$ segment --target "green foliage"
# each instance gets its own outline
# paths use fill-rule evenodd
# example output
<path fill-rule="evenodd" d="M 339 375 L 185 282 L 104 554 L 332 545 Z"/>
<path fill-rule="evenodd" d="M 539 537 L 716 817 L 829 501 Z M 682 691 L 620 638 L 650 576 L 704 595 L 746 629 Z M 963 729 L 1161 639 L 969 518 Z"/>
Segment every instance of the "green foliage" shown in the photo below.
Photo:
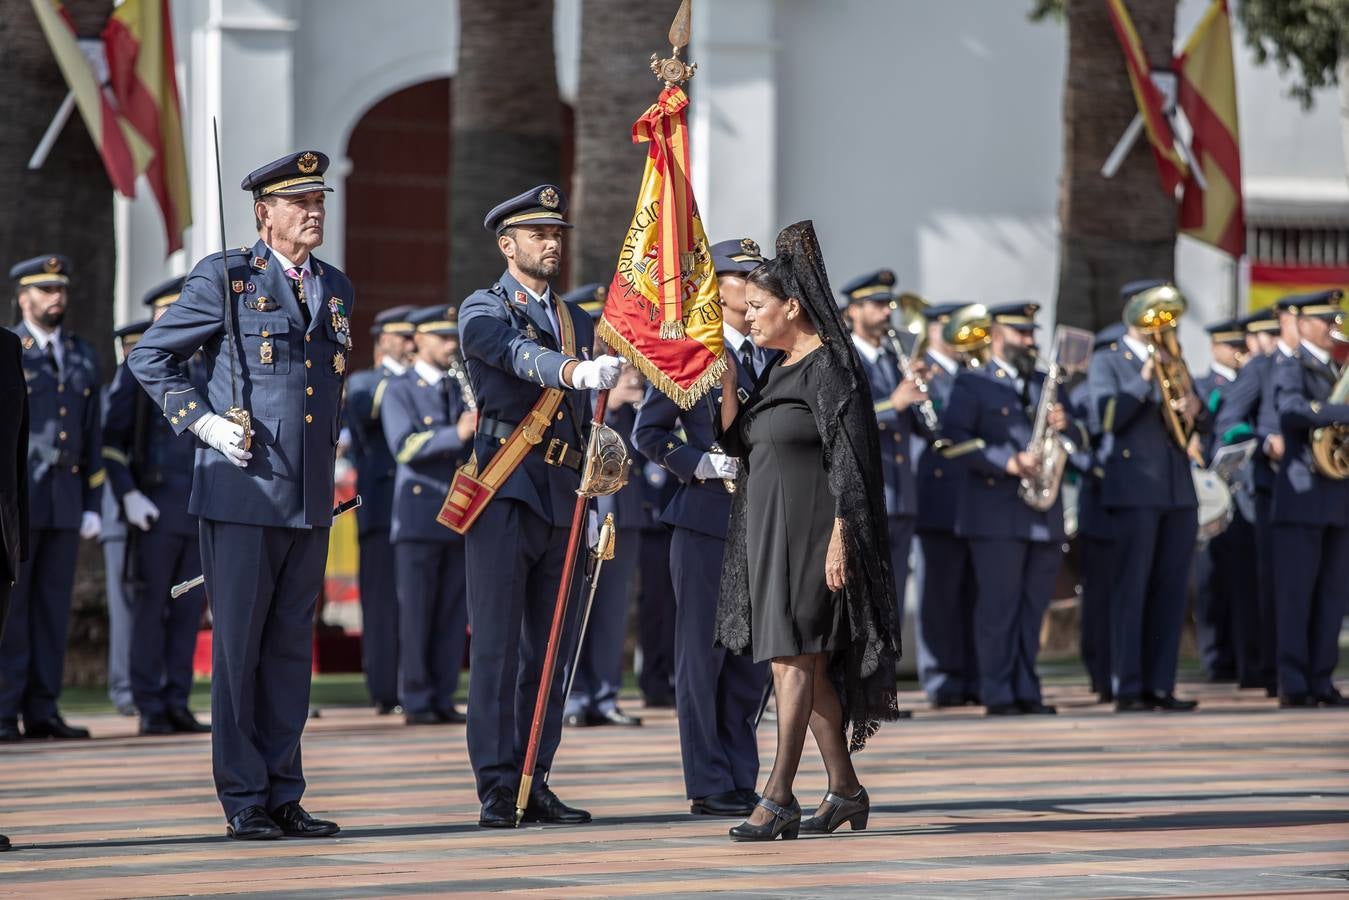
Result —
<path fill-rule="evenodd" d="M 1065 0 L 1033 0 L 1033 8 L 1029 14 L 1031 21 L 1039 22 L 1049 18 L 1062 22 L 1065 14 Z"/>
<path fill-rule="evenodd" d="M 1314 90 L 1338 84 L 1336 66 L 1342 52 L 1349 50 L 1349 0 L 1237 0 L 1237 14 L 1244 28 L 1246 42 L 1252 49 L 1258 62 L 1262 64 L 1273 58 L 1283 73 L 1295 69 L 1296 82 L 1290 92 L 1306 109 L 1312 105 Z"/>

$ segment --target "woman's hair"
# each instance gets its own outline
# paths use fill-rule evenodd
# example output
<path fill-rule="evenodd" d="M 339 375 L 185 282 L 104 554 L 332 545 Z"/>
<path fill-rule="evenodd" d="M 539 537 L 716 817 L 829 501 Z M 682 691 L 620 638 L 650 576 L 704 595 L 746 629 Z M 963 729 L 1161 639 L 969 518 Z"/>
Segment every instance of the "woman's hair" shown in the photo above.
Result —
<path fill-rule="evenodd" d="M 782 255 L 775 258 L 767 260 L 750 272 L 746 279 L 747 283 L 755 286 L 771 294 L 781 302 L 786 302 L 792 295 L 787 285 L 791 272 L 791 259 Z"/>

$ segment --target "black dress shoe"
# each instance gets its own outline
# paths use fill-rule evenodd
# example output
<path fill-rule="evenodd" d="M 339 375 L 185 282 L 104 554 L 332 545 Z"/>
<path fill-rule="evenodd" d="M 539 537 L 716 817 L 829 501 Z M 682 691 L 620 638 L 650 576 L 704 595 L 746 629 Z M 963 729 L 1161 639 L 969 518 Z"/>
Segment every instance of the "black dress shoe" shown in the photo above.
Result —
<path fill-rule="evenodd" d="M 9 839 L 4 835 L 0 834 L 0 852 L 2 852 L 10 850 L 12 846 Z"/>
<path fill-rule="evenodd" d="M 297 801 L 290 801 L 280 806 L 271 812 L 271 817 L 286 837 L 313 838 L 332 836 L 340 832 L 340 827 L 334 822 L 316 818 L 307 813 Z"/>
<path fill-rule="evenodd" d="M 375 705 L 376 714 L 382 716 L 398 714 L 404 711 L 402 706 L 396 702 L 380 702 Z"/>
<path fill-rule="evenodd" d="M 654 709 L 673 708 L 675 704 L 673 695 L 653 695 L 643 697 L 643 707 L 649 709 Z"/>
<path fill-rule="evenodd" d="M 516 828 L 516 792 L 509 787 L 499 786 L 490 790 L 481 807 L 478 826 L 486 828 Z"/>
<path fill-rule="evenodd" d="M 748 817 L 759 800 L 756 793 L 751 799 L 742 791 L 729 791 L 695 799 L 691 802 L 690 813 L 696 815 L 735 817 Z"/>
<path fill-rule="evenodd" d="M 170 735 L 175 733 L 175 729 L 171 722 L 164 715 L 142 715 L 140 719 L 138 733 L 143 736 L 162 735 Z"/>
<path fill-rule="evenodd" d="M 228 837 L 235 840 L 272 840 L 282 838 L 283 832 L 261 806 L 251 806 L 238 813 L 228 821 L 226 832 Z"/>
<path fill-rule="evenodd" d="M 1098 696 L 1097 702 L 1101 704 L 1108 704 L 1114 702 L 1114 695 L 1112 690 L 1108 689 L 1097 692 Z"/>
<path fill-rule="evenodd" d="M 1161 695 L 1144 695 L 1143 699 L 1151 705 L 1153 709 L 1168 712 L 1187 712 L 1195 710 L 1199 702 L 1192 700 L 1180 700 L 1170 693 Z"/>
<path fill-rule="evenodd" d="M 1023 714 L 1032 715 L 1057 715 L 1057 710 L 1055 706 L 1043 703 L 1039 701 L 1019 701 L 1017 705 L 1019 706 Z"/>
<path fill-rule="evenodd" d="M 429 710 L 424 711 L 412 712 L 405 712 L 405 724 L 409 726 L 434 725 L 444 724 L 444 721 L 437 712 Z"/>
<path fill-rule="evenodd" d="M 139 716 L 138 708 L 132 703 L 128 703 L 117 704 L 116 710 L 119 715 L 130 718 Z"/>
<path fill-rule="evenodd" d="M 88 739 L 91 734 L 86 728 L 68 725 L 61 716 L 57 715 L 43 721 L 31 722 L 25 719 L 24 728 L 24 736 L 31 739 L 48 738 L 63 740 Z"/>
<path fill-rule="evenodd" d="M 978 706 L 982 705 L 979 695 L 975 693 L 970 693 L 965 695 L 964 700 L 966 706 Z"/>
<path fill-rule="evenodd" d="M 1344 707 L 1349 706 L 1349 700 L 1337 690 L 1332 689 L 1330 693 L 1317 695 L 1315 697 L 1316 702 L 1320 705 L 1326 707 Z"/>
<path fill-rule="evenodd" d="M 573 825 L 589 823 L 592 817 L 588 811 L 570 807 L 565 804 L 546 785 L 533 789 L 522 818 L 522 822 L 531 823 Z"/>
<path fill-rule="evenodd" d="M 1318 704 L 1316 699 L 1308 694 L 1291 694 L 1280 696 L 1279 701 L 1280 708 L 1315 708 Z"/>
<path fill-rule="evenodd" d="M 436 713 L 442 724 L 465 724 L 467 720 L 466 715 L 452 706 L 447 710 L 441 710 Z"/>
<path fill-rule="evenodd" d="M 771 841 L 781 836 L 783 840 L 795 840 L 798 836 L 801 824 L 801 813 L 799 805 L 794 796 L 786 807 L 781 805 L 763 796 L 757 804 L 767 810 L 773 817 L 764 825 L 754 825 L 747 820 L 729 830 L 730 839 L 737 842 L 752 841 Z"/>
<path fill-rule="evenodd" d="M 0 720 L 0 742 L 8 743 L 21 741 L 23 737 L 15 720 Z"/>
<path fill-rule="evenodd" d="M 1128 713 L 1151 712 L 1154 708 L 1151 702 L 1140 697 L 1122 697 L 1116 700 L 1115 709 L 1115 713 Z"/>
<path fill-rule="evenodd" d="M 596 713 L 595 717 L 599 719 L 601 724 L 629 727 L 639 727 L 643 724 L 641 718 L 624 713 L 616 707 Z"/>
<path fill-rule="evenodd" d="M 1007 703 L 1005 704 L 994 704 L 986 707 L 986 716 L 1017 716 L 1023 714 L 1023 709 L 1017 703 Z"/>
<path fill-rule="evenodd" d="M 210 733 L 211 726 L 197 720 L 191 711 L 185 707 L 168 709 L 166 716 L 174 731 L 181 733 Z"/>
<path fill-rule="evenodd" d="M 937 694 L 931 701 L 931 707 L 934 709 L 941 709 L 961 707 L 966 706 L 966 697 L 962 695 L 945 695 Z"/>
<path fill-rule="evenodd" d="M 564 715 L 563 722 L 564 726 L 569 727 L 589 727 L 599 722 L 592 722 L 590 715 L 585 711 L 577 713 L 571 713 Z"/>

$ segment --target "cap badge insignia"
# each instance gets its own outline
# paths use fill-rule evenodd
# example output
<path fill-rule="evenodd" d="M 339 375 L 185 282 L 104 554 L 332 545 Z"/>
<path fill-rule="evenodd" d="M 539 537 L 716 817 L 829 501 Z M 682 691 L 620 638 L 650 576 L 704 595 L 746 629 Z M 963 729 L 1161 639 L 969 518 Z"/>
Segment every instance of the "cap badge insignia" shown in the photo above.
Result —
<path fill-rule="evenodd" d="M 607 296 L 608 286 L 600 285 L 596 291 L 595 298 L 597 301 L 604 302 Z"/>
<path fill-rule="evenodd" d="M 240 294 L 244 292 L 245 281 L 241 280 L 235 280 L 231 282 L 231 289 L 233 293 Z"/>
<path fill-rule="evenodd" d="M 544 207 L 548 209 L 556 209 L 560 203 L 560 198 L 557 190 L 550 186 L 540 191 L 538 198 L 539 203 Z"/>
<path fill-rule="evenodd" d="M 312 152 L 306 152 L 297 160 L 297 167 L 300 173 L 307 175 L 314 173 L 318 166 L 318 157 Z"/>
<path fill-rule="evenodd" d="M 346 366 L 346 360 L 344 354 L 340 351 L 336 353 L 335 352 L 332 363 L 333 369 L 336 374 L 341 375 L 344 373 Z"/>
<path fill-rule="evenodd" d="M 45 261 L 43 268 L 46 273 L 53 274 L 60 272 L 61 268 L 61 262 L 55 257 L 51 257 Z"/>
<path fill-rule="evenodd" d="M 756 241 L 746 238 L 740 242 L 741 249 L 745 254 L 757 256 L 761 256 L 760 248 Z"/>
<path fill-rule="evenodd" d="M 270 340 L 263 340 L 259 346 L 259 363 L 262 365 L 272 365 L 274 361 L 273 356 L 273 346 Z"/>

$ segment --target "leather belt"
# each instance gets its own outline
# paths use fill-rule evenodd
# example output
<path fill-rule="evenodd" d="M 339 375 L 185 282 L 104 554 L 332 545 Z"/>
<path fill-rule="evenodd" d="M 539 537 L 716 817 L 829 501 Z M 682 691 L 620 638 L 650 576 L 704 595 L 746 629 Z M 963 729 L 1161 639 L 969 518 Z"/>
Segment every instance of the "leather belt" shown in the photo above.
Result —
<path fill-rule="evenodd" d="M 558 438 L 552 438 L 545 448 L 544 459 L 547 464 L 557 467 L 564 467 L 580 472 L 582 467 L 583 457 L 581 453 Z M 506 440 L 513 434 L 517 425 L 485 416 L 479 416 L 477 428 L 478 432 L 499 440 Z"/>

